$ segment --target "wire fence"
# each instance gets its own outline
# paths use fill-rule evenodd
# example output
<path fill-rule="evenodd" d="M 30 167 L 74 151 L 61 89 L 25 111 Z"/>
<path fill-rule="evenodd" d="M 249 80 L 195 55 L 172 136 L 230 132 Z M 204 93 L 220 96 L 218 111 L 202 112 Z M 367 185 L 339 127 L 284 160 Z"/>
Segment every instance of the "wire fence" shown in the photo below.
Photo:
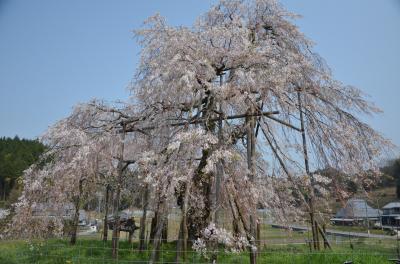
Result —
<path fill-rule="evenodd" d="M 111 241 L 104 242 L 90 238 L 83 238 L 79 239 L 76 245 L 70 245 L 67 236 L 66 238 L 52 239 L 41 241 L 22 242 L 16 241 L 18 245 L 19 249 L 15 256 L 15 263 L 149 263 L 150 256 L 152 252 L 151 246 L 142 251 L 138 250 L 138 242 L 129 243 L 124 240 L 120 242 L 117 259 L 113 259 L 111 254 L 112 250 Z M 259 249 L 258 258 L 258 263 L 374 263 L 389 263 L 396 260 L 398 255 L 393 245 L 383 243 L 379 245 L 373 241 L 358 240 L 351 244 L 345 241 L 338 243 L 333 243 L 333 250 L 310 251 L 307 242 L 301 243 L 285 243 L 286 240 L 278 241 L 275 238 L 275 244 L 270 241 L 262 241 L 264 246 Z M 175 246 L 177 241 L 165 242 L 160 248 L 158 261 L 153 263 L 212 263 L 212 257 L 206 258 L 194 250 L 190 249 L 185 252 L 187 257 L 185 262 L 182 257 L 177 257 L 177 255 L 182 255 L 183 251 L 178 252 Z M 233 253 L 220 248 L 213 253 L 216 255 L 216 263 L 249 263 L 249 252 Z"/>
<path fill-rule="evenodd" d="M 388 263 L 399 263 L 399 241 L 396 237 L 390 236 L 376 230 L 371 230 L 371 237 L 364 237 L 366 233 L 346 232 L 342 230 L 337 234 L 333 233 L 327 234 L 332 249 L 324 249 L 323 243 L 320 244 L 321 250 L 317 251 L 312 249 L 313 243 L 309 229 L 305 226 L 297 231 L 284 225 L 272 225 L 268 218 L 260 216 L 260 240 L 256 242 L 258 248 L 257 263 Z M 152 242 L 149 238 L 151 219 L 149 218 L 146 224 L 146 248 L 139 251 L 139 235 L 137 230 L 130 241 L 128 232 L 120 232 L 117 258 L 112 258 L 112 233 L 109 229 L 107 242 L 102 240 L 102 227 L 94 231 L 85 227 L 80 227 L 77 241 L 75 245 L 70 245 L 70 237 L 51 238 L 43 240 L 32 240 L 28 241 L 16 240 L 0 241 L 0 263 L 62 263 L 66 264 L 79 263 L 149 263 L 150 257 L 153 252 Z M 245 250 L 241 252 L 233 252 L 228 248 L 218 245 L 206 254 L 202 254 L 192 249 L 193 241 L 189 241 L 186 252 L 177 246 L 179 234 L 180 220 L 180 214 L 170 214 L 168 218 L 168 234 L 157 252 L 159 259 L 155 263 L 249 263 L 249 252 Z M 220 226 L 231 231 L 231 222 L 229 218 L 222 217 Z M 356 234 L 364 234 L 360 237 Z M 353 230 L 349 226 L 348 230 Z"/>

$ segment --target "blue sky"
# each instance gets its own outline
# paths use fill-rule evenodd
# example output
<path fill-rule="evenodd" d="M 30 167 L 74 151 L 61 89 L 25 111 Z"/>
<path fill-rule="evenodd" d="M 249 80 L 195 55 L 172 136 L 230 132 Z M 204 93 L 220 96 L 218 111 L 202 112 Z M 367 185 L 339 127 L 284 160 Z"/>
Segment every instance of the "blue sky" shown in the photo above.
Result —
<path fill-rule="evenodd" d="M 138 28 L 147 17 L 157 12 L 166 17 L 168 22 L 174 25 L 191 25 L 197 16 L 206 11 L 214 1 L 198 0 L 151 0 L 147 1 L 125 0 L 114 1 L 92 0 L 58 0 L 0 0 L 0 136 L 15 136 L 33 138 L 42 134 L 49 125 L 68 115 L 74 104 L 96 98 L 102 98 L 109 100 L 126 99 L 129 95 L 127 88 L 131 80 L 138 62 L 140 49 L 133 37 L 132 30 Z M 330 65 L 336 78 L 344 83 L 354 85 L 362 89 L 385 112 L 373 118 L 366 119 L 373 127 L 392 140 L 395 144 L 400 145 L 400 120 L 399 116 L 400 104 L 400 0 L 333 0 L 329 1 L 313 0 L 302 1 L 284 0 L 281 2 L 290 10 L 303 16 L 297 23 L 302 31 L 317 44 L 315 49 Z"/>

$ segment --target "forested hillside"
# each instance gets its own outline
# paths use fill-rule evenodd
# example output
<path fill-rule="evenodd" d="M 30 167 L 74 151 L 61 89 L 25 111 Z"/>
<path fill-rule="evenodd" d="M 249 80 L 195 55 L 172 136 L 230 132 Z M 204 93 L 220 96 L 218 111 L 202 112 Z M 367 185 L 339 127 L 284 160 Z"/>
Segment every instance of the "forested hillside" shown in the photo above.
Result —
<path fill-rule="evenodd" d="M 388 161 L 388 163 L 381 169 L 382 171 L 385 175 L 389 175 L 393 178 L 390 180 L 389 178 L 389 181 L 383 182 L 384 186 L 382 187 L 392 187 L 396 186 L 396 195 L 399 200 L 400 198 L 400 156 L 399 158 Z"/>
<path fill-rule="evenodd" d="M 17 179 L 22 175 L 23 171 L 29 167 L 33 163 L 38 160 L 38 159 L 41 154 L 45 149 L 44 145 L 36 140 L 21 139 L 17 136 L 13 138 L 4 137 L 0 138 L 0 194 L 3 201 L 8 199 L 12 190 L 17 188 Z"/>

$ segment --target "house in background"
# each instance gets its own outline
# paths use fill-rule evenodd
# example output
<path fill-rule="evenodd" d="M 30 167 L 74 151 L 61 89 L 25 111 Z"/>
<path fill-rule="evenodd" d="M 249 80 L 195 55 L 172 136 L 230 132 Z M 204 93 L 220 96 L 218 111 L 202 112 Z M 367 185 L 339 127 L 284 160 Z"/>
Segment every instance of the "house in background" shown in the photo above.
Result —
<path fill-rule="evenodd" d="M 390 202 L 383 207 L 382 220 L 382 225 L 385 226 L 400 226 L 400 202 Z"/>
<path fill-rule="evenodd" d="M 372 208 L 365 200 L 361 199 L 349 199 L 344 208 L 342 208 L 336 213 L 335 217 L 330 219 L 331 223 L 335 225 L 360 225 L 369 223 L 373 224 L 380 221 L 380 217 L 382 213 L 380 210 Z"/>

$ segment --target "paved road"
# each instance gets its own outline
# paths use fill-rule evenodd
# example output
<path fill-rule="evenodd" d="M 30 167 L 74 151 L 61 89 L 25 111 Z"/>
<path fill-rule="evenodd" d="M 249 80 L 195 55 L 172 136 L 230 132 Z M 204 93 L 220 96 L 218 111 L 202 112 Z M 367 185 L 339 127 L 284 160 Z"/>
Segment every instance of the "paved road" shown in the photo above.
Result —
<path fill-rule="evenodd" d="M 376 234 L 371 234 L 359 232 L 355 232 L 343 231 L 331 229 L 327 229 L 326 232 L 329 235 L 343 236 L 350 237 L 348 236 L 355 237 L 369 238 L 386 239 L 397 239 L 397 236 L 393 236 Z M 308 231 L 311 229 L 310 228 L 306 226 L 294 225 L 290 225 L 289 228 L 290 228 L 295 231 Z M 286 229 L 287 227 L 287 226 L 276 224 L 272 224 L 272 227 Z"/>

